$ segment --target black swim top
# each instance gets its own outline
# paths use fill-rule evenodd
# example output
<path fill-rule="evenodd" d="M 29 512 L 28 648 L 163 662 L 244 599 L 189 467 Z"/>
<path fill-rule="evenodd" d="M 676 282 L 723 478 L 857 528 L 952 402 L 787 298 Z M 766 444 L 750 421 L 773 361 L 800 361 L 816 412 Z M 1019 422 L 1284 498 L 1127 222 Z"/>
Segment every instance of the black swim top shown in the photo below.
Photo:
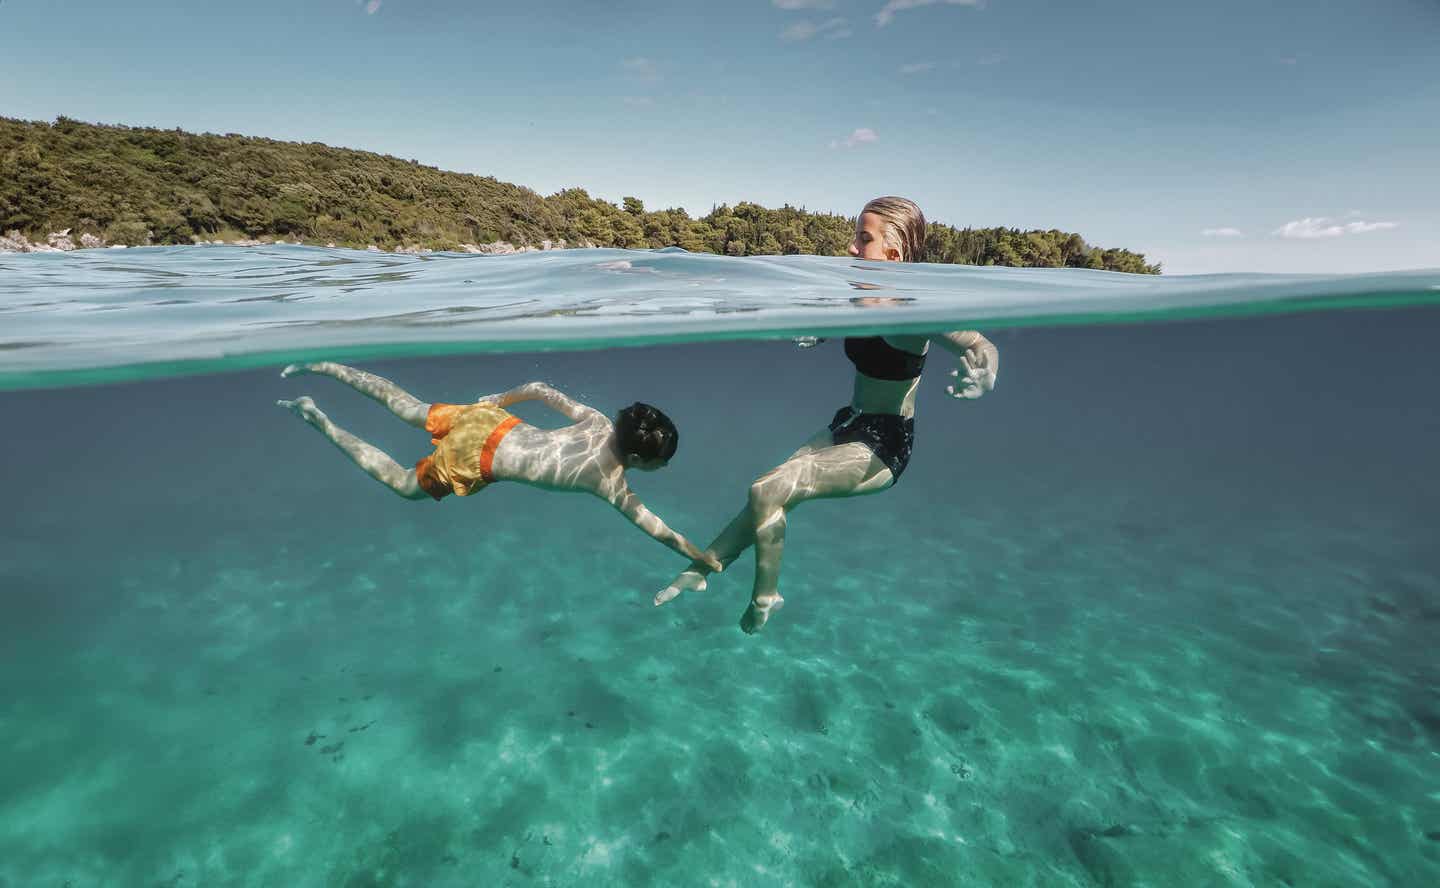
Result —
<path fill-rule="evenodd" d="M 920 376 L 925 363 L 926 355 L 911 353 L 894 347 L 879 336 L 866 337 L 847 337 L 844 341 L 845 353 L 860 373 L 875 379 L 898 381 L 915 379 Z"/>

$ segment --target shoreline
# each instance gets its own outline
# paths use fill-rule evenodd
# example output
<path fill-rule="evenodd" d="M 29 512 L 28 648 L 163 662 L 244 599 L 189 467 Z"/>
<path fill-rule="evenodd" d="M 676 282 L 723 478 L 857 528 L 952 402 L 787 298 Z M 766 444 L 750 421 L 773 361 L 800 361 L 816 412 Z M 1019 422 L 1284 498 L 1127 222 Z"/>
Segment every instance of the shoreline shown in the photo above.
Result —
<path fill-rule="evenodd" d="M 98 249 L 124 249 L 134 246 L 243 246 L 300 245 L 334 249 L 341 248 L 383 253 L 416 255 L 451 251 L 415 246 L 399 246 L 389 250 L 373 244 L 362 247 L 345 246 L 332 242 L 321 244 L 281 238 L 244 238 L 228 241 L 222 239 L 196 240 L 189 244 L 111 244 L 103 238 L 86 232 L 76 237 L 71 234 L 73 229 L 68 228 L 48 234 L 43 242 L 31 240 L 17 229 L 0 234 L 0 253 L 59 253 Z M 452 252 L 492 255 L 500 255 L 566 249 L 572 246 L 562 237 L 556 241 L 542 240 L 539 246 L 525 244 L 519 245 L 499 240 L 484 244 L 461 243 Z M 579 248 L 591 248 L 595 246 L 587 241 L 572 245 Z"/>

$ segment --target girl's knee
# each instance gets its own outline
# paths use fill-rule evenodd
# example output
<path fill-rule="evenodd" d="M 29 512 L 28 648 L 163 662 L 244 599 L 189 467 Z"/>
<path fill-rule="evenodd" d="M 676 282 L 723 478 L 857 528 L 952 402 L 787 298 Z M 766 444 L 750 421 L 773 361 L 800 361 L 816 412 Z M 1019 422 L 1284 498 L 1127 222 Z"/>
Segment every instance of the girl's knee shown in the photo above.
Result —
<path fill-rule="evenodd" d="M 752 483 L 748 491 L 747 503 L 752 514 L 758 515 L 776 508 L 778 503 L 771 486 L 767 483 L 764 477 Z"/>
<path fill-rule="evenodd" d="M 782 539 L 785 522 L 785 512 L 783 508 L 777 505 L 770 504 L 762 501 L 751 506 L 751 514 L 757 543 L 773 541 L 778 535 Z"/>

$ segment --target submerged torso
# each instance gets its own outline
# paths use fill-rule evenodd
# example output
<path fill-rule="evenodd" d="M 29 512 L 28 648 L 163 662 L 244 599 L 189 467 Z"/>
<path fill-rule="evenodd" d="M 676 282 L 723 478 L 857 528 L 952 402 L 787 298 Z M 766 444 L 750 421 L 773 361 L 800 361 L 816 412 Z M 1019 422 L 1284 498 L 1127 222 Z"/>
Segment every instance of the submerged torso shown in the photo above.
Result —
<path fill-rule="evenodd" d="M 851 404 L 862 413 L 896 414 L 906 418 L 913 418 L 915 397 L 929 344 L 928 336 L 903 335 L 880 337 L 852 337 L 846 339 L 846 353 L 857 366 Z"/>
<path fill-rule="evenodd" d="M 598 412 L 577 422 L 557 429 L 545 429 L 522 422 L 509 432 L 496 449 L 491 470 L 496 480 L 513 480 L 553 490 L 579 490 L 587 492 L 601 492 L 623 474 L 623 468 L 608 443 L 611 433 L 610 421 Z"/>

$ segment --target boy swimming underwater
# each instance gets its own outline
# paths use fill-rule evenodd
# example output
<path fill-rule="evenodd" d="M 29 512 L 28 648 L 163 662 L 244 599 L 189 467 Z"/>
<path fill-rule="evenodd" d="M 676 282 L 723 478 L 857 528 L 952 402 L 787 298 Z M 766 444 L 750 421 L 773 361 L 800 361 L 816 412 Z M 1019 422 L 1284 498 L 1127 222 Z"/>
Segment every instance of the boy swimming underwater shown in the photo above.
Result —
<path fill-rule="evenodd" d="M 721 570 L 716 558 L 701 551 L 645 507 L 625 483 L 625 470 L 653 471 L 666 465 L 678 446 L 678 432 L 669 418 L 655 408 L 639 402 L 621 410 L 614 424 L 601 412 L 572 399 L 542 382 L 533 382 L 462 405 L 424 403 L 387 379 L 342 364 L 321 362 L 286 366 L 282 378 L 309 372 L 333 377 L 383 405 L 407 423 L 430 432 L 435 450 L 408 470 L 384 452 L 334 424 L 309 397 L 276 401 L 317 429 L 369 475 L 406 499 L 441 498 L 450 494 L 468 496 L 497 481 L 516 481 L 550 490 L 587 492 L 606 500 L 648 535 L 684 556 Z M 553 431 L 525 424 L 503 408 L 533 399 L 572 419 L 572 424 Z"/>

